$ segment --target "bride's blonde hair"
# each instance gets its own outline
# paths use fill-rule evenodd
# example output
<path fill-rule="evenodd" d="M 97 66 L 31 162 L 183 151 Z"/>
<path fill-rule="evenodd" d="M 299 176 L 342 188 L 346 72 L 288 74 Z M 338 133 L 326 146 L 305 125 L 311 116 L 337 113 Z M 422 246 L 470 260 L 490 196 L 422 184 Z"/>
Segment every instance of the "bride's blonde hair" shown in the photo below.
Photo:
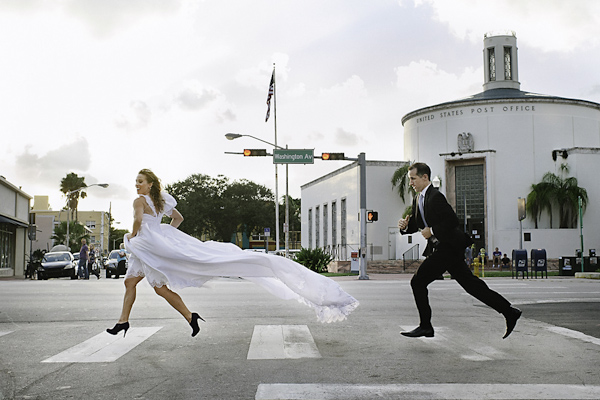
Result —
<path fill-rule="evenodd" d="M 163 212 L 165 202 L 161 194 L 162 189 L 161 185 L 160 180 L 150 169 L 143 169 L 138 172 L 145 176 L 148 183 L 152 184 L 149 195 L 154 204 L 157 213 Z"/>

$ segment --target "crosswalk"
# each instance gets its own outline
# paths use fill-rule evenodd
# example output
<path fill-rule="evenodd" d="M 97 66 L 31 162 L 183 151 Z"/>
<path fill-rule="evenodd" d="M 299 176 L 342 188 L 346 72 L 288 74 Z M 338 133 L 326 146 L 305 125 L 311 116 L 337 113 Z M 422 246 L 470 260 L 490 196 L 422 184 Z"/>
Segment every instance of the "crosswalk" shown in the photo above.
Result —
<path fill-rule="evenodd" d="M 321 358 L 321 355 L 307 326 L 305 325 L 256 325 L 254 330 L 247 357 L 248 360 L 269 359 L 287 359 L 310 358 Z"/>
<path fill-rule="evenodd" d="M 600 385 L 544 384 L 367 384 L 311 383 L 296 384 L 284 383 L 261 383 L 256 388 L 255 400 L 305 400 L 312 399 L 337 400 L 383 398 L 395 399 L 480 400 L 496 399 L 507 400 L 529 399 L 534 400 L 547 400 L 551 399 L 570 400 L 600 399 Z M 281 360 L 307 358 L 319 359 L 323 357 L 307 325 L 255 325 L 248 349 L 247 360 Z M 130 329 L 125 337 L 102 332 L 41 362 L 46 363 L 111 363 L 133 350 L 161 330 L 161 326 L 153 327 L 135 327 Z M 441 350 L 452 347 L 462 359 L 476 362 L 483 362 L 510 358 L 511 356 L 492 346 L 471 344 L 467 346 L 454 339 L 455 333 L 449 327 L 436 327 L 436 334 L 434 338 L 421 338 L 413 339 Z M 569 329 L 547 324 L 542 324 L 543 329 L 557 335 L 595 345 L 600 347 L 600 339 Z M 0 331 L 0 336 L 12 335 L 15 331 Z M 411 326 L 402 326 L 399 330 L 410 330 Z"/>
<path fill-rule="evenodd" d="M 399 384 L 377 385 L 345 384 L 260 384 L 254 400 L 307 400 L 311 399 L 334 400 L 351 400 L 380 398 L 384 399 L 407 400 L 458 400 L 548 400 L 552 399 L 569 400 L 600 399 L 600 386 L 586 385 L 530 384 Z"/>
<path fill-rule="evenodd" d="M 126 335 L 111 335 L 106 332 L 101 333 L 52 357 L 41 361 L 44 363 L 84 363 L 107 362 L 113 362 L 132 350 L 163 327 L 145 327 L 143 328 L 133 328 L 128 331 Z"/>

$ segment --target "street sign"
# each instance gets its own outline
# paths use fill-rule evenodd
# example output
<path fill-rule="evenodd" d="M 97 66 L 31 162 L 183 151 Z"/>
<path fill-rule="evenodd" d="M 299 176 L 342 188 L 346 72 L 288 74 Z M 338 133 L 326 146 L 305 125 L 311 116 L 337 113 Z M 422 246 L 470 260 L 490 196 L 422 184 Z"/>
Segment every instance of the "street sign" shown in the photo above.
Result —
<path fill-rule="evenodd" d="M 270 228 L 264 228 L 264 236 L 269 237 L 270 235 Z"/>
<path fill-rule="evenodd" d="M 314 149 L 273 149 L 273 164 L 314 164 Z"/>

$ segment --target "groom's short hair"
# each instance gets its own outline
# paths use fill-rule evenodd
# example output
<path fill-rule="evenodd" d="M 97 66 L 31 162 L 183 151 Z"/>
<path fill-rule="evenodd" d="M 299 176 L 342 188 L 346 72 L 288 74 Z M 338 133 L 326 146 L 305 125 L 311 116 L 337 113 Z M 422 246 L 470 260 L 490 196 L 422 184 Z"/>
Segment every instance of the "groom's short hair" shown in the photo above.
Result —
<path fill-rule="evenodd" d="M 431 180 L 431 171 L 430 167 L 426 164 L 421 162 L 415 162 L 409 167 L 409 171 L 415 169 L 418 176 L 422 177 L 422 176 L 426 174 L 429 180 L 430 178 Z"/>

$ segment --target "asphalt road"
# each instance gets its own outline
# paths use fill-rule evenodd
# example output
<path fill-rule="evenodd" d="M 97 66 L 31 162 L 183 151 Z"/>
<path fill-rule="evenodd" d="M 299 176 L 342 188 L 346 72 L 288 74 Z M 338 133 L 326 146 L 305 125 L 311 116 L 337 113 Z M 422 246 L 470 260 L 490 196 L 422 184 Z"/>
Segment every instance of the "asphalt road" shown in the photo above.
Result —
<path fill-rule="evenodd" d="M 320 325 L 311 310 L 297 302 L 279 300 L 249 282 L 233 279 L 216 279 L 200 289 L 190 288 L 178 291 L 189 307 L 207 320 L 198 336 L 192 339 L 190 325 L 146 284 L 141 282 L 130 322 L 132 327 L 125 338 L 108 335 L 103 330 L 114 325 L 120 312 L 124 279 L 77 281 L 58 279 L 46 281 L 0 280 L 0 400 L 12 399 L 450 399 L 600 399 L 600 306 L 600 281 L 569 278 L 531 279 L 489 278 L 485 281 L 524 311 L 513 335 L 503 341 L 504 318 L 466 294 L 452 279 L 432 283 L 430 293 L 436 337 L 415 339 L 399 336 L 400 330 L 413 328 L 418 322 L 407 275 L 371 275 L 371 280 L 359 281 L 354 276 L 335 279 L 362 303 L 346 322 Z"/>

